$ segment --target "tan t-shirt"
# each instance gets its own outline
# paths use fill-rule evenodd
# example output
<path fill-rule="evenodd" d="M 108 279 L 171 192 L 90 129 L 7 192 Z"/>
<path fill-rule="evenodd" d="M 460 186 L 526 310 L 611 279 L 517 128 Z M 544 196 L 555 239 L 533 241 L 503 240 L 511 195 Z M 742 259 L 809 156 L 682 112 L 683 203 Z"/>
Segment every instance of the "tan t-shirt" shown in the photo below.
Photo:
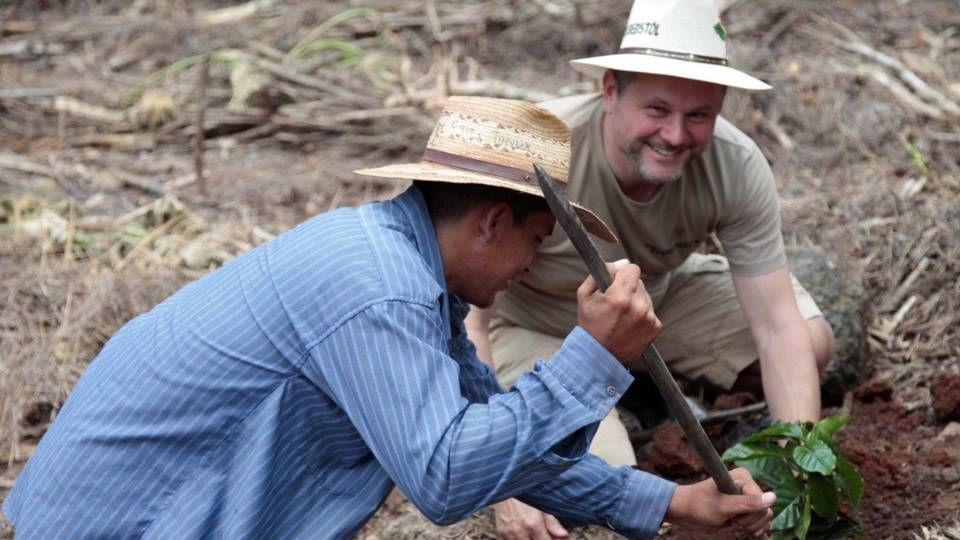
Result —
<path fill-rule="evenodd" d="M 604 259 L 610 261 L 626 258 L 640 266 L 645 284 L 657 305 L 668 285 L 669 272 L 681 265 L 714 232 L 719 238 L 734 274 L 741 276 L 757 276 L 775 270 L 786 263 L 781 230 L 780 206 L 774 177 L 763 155 L 752 140 L 723 118 L 717 118 L 713 140 L 704 153 L 686 164 L 681 179 L 665 184 L 649 202 L 639 203 L 623 195 L 603 150 L 601 129 L 602 101 L 599 93 L 554 100 L 541 104 L 566 121 L 573 131 L 571 165 L 568 189 L 569 197 L 594 211 L 608 223 L 621 241 L 620 245 L 592 238 Z M 558 336 L 566 335 L 576 324 L 576 290 L 589 272 L 562 229 L 557 227 L 540 248 L 537 261 L 529 274 L 509 288 L 498 305 L 497 315 L 513 323 L 533 330 Z"/>

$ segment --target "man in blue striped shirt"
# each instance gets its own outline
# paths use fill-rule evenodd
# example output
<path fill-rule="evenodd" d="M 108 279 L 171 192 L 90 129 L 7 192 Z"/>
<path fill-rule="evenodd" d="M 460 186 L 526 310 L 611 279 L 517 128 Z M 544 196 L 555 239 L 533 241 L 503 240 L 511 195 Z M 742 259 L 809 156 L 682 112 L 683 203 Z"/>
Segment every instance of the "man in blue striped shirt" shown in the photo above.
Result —
<path fill-rule="evenodd" d="M 81 377 L 2 507 L 21 538 L 343 538 L 352 535 L 375 511 L 395 484 L 435 523 L 450 524 L 493 502 L 516 496 L 572 523 L 601 523 L 631 537 L 651 538 L 664 518 L 710 530 L 734 520 L 758 534 L 769 524 L 771 501 L 742 469 L 734 472 L 746 495 L 722 496 L 710 480 L 686 487 L 628 468 L 612 468 L 586 451 L 597 425 L 632 380 L 622 363 L 633 362 L 661 328 L 634 265 L 615 267 L 614 285 L 600 294 L 589 277 L 580 290 L 581 322 L 557 353 L 503 394 L 490 370 L 478 360 L 462 326 L 469 302 L 484 305 L 530 266 L 539 242 L 555 224 L 528 172 L 534 159 L 565 180 L 570 134 L 560 120 L 528 103 L 478 98 L 451 98 L 430 140 L 422 163 L 360 171 L 370 175 L 421 179 L 394 200 L 319 215 L 191 284 L 117 331 Z M 601 220 L 579 208 L 591 232 L 613 238 Z"/>

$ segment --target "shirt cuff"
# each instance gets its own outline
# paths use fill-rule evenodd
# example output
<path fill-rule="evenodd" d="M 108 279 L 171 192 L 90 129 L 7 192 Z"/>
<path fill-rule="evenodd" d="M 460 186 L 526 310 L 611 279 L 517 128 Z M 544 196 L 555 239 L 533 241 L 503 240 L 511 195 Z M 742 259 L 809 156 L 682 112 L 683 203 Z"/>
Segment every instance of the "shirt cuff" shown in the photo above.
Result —
<path fill-rule="evenodd" d="M 626 476 L 621 492 L 621 497 L 606 525 L 616 532 L 629 538 L 649 539 L 654 538 L 665 517 L 670 502 L 677 487 L 677 484 L 654 475 L 627 467 L 619 468 Z"/>
<path fill-rule="evenodd" d="M 543 370 L 551 373 L 577 400 L 603 417 L 612 409 L 634 379 L 627 369 L 591 335 L 578 325 L 570 333 L 550 361 L 541 366 Z"/>

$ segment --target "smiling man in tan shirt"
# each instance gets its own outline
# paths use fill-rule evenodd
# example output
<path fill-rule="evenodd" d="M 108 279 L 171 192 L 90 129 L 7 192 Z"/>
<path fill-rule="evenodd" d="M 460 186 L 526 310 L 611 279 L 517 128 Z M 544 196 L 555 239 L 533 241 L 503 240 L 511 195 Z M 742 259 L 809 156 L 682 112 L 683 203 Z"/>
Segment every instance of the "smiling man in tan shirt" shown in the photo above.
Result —
<path fill-rule="evenodd" d="M 727 65 L 724 32 L 712 0 L 636 0 L 619 53 L 574 61 L 575 69 L 602 79 L 602 93 L 561 99 L 541 104 L 564 120 L 573 130 L 569 198 L 593 209 L 610 225 L 622 243 L 597 243 L 606 260 L 626 258 L 638 265 L 664 329 L 655 343 L 674 374 L 725 390 L 749 390 L 765 397 L 775 420 L 817 420 L 820 415 L 819 375 L 832 358 L 833 334 L 815 303 L 789 271 L 782 238 L 779 201 L 773 173 L 754 141 L 719 115 L 728 87 L 765 91 L 770 86 Z M 508 387 L 539 358 L 549 357 L 576 322 L 576 288 L 588 271 L 560 228 L 544 241 L 532 270 L 503 294 L 494 308 L 472 311 L 467 326 L 480 354 L 495 367 L 502 386 Z M 498 528 L 508 538 L 565 537 L 565 530 L 551 517 L 509 501 L 498 507 Z M 615 466 L 636 463 L 626 431 L 614 411 L 602 424 L 590 449 Z M 725 255 L 696 253 L 711 234 L 717 235 Z"/>

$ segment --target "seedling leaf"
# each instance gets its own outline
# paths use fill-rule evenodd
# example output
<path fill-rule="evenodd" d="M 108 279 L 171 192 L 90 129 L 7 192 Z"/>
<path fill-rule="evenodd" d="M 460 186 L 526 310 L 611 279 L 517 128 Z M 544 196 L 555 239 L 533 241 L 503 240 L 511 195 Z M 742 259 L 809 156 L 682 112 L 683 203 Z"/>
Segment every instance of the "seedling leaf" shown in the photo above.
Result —
<path fill-rule="evenodd" d="M 795 529 L 795 533 L 798 538 L 802 540 L 805 540 L 811 523 L 811 503 L 809 498 L 804 498 L 800 517 L 800 521 Z"/>
<path fill-rule="evenodd" d="M 777 498 L 772 508 L 774 516 L 771 525 L 771 530 L 778 531 L 792 530 L 799 522 L 801 515 L 801 506 L 803 495 L 803 486 L 789 472 L 787 475 L 779 478 L 778 483 L 773 486 Z"/>
<path fill-rule="evenodd" d="M 801 517 L 801 512 L 802 498 L 799 493 L 794 497 L 785 501 L 786 505 L 778 509 L 780 501 L 780 489 L 777 493 L 778 500 L 773 509 L 774 513 L 774 517 L 770 525 L 771 530 L 778 531 L 788 531 L 794 529 L 800 521 Z"/>
<path fill-rule="evenodd" d="M 836 456 L 826 443 L 819 439 L 813 439 L 808 446 L 799 446 L 793 449 L 793 458 L 797 465 L 806 471 L 825 475 L 829 475 L 833 472 L 836 465 Z"/>
<path fill-rule="evenodd" d="M 832 433 L 839 428 L 845 425 L 849 422 L 850 418 L 849 416 L 832 416 L 825 418 L 815 424 L 814 431 L 828 435 L 832 437 Z"/>
<path fill-rule="evenodd" d="M 777 457 L 784 458 L 790 456 L 787 451 L 774 444 L 740 443 L 727 450 L 723 455 L 723 459 L 727 461 L 736 461 L 754 459 L 764 457 Z"/>
<path fill-rule="evenodd" d="M 776 421 L 766 428 L 745 438 L 741 443 L 747 443 L 786 438 L 801 441 L 805 438 L 806 434 L 802 426 L 796 423 Z"/>
<path fill-rule="evenodd" d="M 736 465 L 747 469 L 755 480 L 770 489 L 775 488 L 783 482 L 785 478 L 793 478 L 790 468 L 785 464 L 785 460 L 771 457 L 740 460 L 735 462 Z"/>
<path fill-rule="evenodd" d="M 846 457 L 839 455 L 837 461 L 837 473 L 835 477 L 836 483 L 842 494 L 849 500 L 852 510 L 857 511 L 864 488 L 864 480 L 851 462 Z"/>
<path fill-rule="evenodd" d="M 856 523 L 846 516 L 841 514 L 835 522 L 829 524 L 819 523 L 812 524 L 808 535 L 807 540 L 824 540 L 845 539 L 852 535 L 862 538 L 863 534 L 862 528 Z"/>
<path fill-rule="evenodd" d="M 810 475 L 809 479 L 810 493 L 810 500 L 813 510 L 819 515 L 831 521 L 835 520 L 838 512 L 838 498 L 837 487 L 833 480 L 821 475 L 815 473 Z"/>

